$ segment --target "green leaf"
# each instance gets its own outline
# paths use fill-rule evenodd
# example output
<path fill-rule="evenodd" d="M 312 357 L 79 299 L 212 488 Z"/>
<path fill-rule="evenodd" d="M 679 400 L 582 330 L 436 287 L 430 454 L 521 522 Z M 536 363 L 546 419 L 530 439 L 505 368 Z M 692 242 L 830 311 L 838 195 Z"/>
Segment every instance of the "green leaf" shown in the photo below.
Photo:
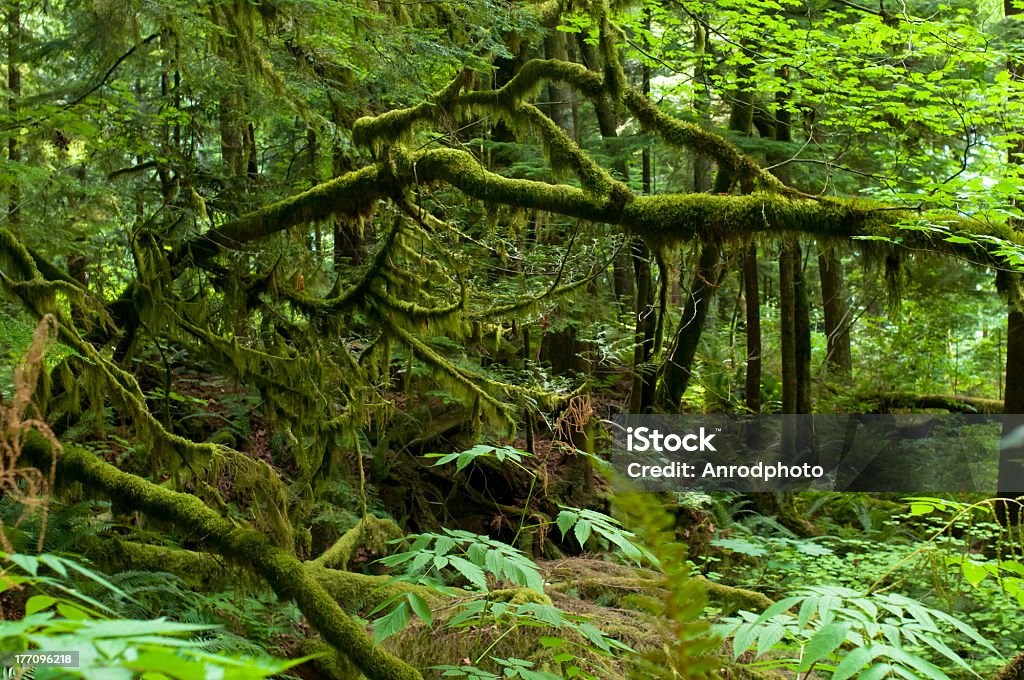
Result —
<path fill-rule="evenodd" d="M 407 601 L 403 600 L 396 607 L 386 614 L 373 622 L 373 630 L 374 640 L 379 643 L 403 630 L 408 625 L 410 618 L 410 609 Z"/>
<path fill-rule="evenodd" d="M 408 593 L 408 600 L 413 612 L 428 626 L 432 626 L 432 613 L 429 605 L 423 597 L 415 593 Z"/>
<path fill-rule="evenodd" d="M 850 628 L 850 624 L 846 622 L 834 622 L 823 626 L 817 631 L 804 648 L 802 659 L 798 671 L 805 672 L 809 670 L 812 665 L 831 654 L 842 645 L 846 638 Z"/>
<path fill-rule="evenodd" d="M 712 545 L 738 553 L 754 557 L 760 557 L 768 554 L 767 549 L 762 546 L 741 538 L 731 538 L 729 539 L 715 539 L 711 541 Z"/>
<path fill-rule="evenodd" d="M 982 565 L 969 561 L 965 560 L 961 565 L 964 576 L 970 585 L 977 588 L 981 583 L 990 573 Z"/>
<path fill-rule="evenodd" d="M 457 556 L 450 556 L 449 561 L 450 565 L 480 590 L 487 590 L 488 584 L 486 574 L 480 567 L 465 559 Z"/>
<path fill-rule="evenodd" d="M 845 656 L 836 668 L 832 676 L 831 680 L 846 680 L 853 677 L 869 663 L 873 661 L 876 657 L 883 653 L 885 649 L 880 645 L 868 645 L 870 646 L 860 647 Z"/>
<path fill-rule="evenodd" d="M 592 531 L 592 525 L 588 520 L 580 519 L 573 528 L 574 534 L 581 547 L 584 548 L 587 540 L 590 536 Z"/>
<path fill-rule="evenodd" d="M 763 626 L 757 640 L 757 656 L 759 657 L 774 648 L 777 643 L 782 640 L 787 631 L 785 627 L 775 622 L 769 622 Z"/>
<path fill-rule="evenodd" d="M 564 539 L 568 531 L 575 522 L 577 518 L 576 514 L 568 510 L 563 510 L 559 512 L 556 520 L 556 524 L 560 530 L 563 538 Z"/>
<path fill-rule="evenodd" d="M 36 595 L 29 598 L 25 605 L 25 615 L 28 616 L 48 608 L 58 601 L 55 598 L 43 595 Z"/>

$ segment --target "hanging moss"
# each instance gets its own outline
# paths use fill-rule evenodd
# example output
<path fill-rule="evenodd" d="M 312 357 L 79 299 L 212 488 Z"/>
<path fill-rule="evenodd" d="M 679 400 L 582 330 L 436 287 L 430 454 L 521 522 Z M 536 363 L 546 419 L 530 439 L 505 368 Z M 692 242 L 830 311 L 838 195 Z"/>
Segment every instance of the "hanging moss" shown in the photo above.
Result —
<path fill-rule="evenodd" d="M 887 296 L 887 303 L 891 314 L 898 315 L 906 285 L 907 273 L 904 259 L 898 252 L 891 252 L 885 257 L 884 268 Z"/>
<path fill-rule="evenodd" d="M 387 195 L 391 185 L 390 173 L 379 163 L 346 174 L 292 197 L 277 202 L 213 229 L 187 243 L 172 254 L 170 262 L 177 267 L 188 255 L 195 259 L 208 258 L 223 249 L 234 250 L 245 244 L 289 228 L 341 215 L 355 216 L 367 212 L 376 200 Z"/>

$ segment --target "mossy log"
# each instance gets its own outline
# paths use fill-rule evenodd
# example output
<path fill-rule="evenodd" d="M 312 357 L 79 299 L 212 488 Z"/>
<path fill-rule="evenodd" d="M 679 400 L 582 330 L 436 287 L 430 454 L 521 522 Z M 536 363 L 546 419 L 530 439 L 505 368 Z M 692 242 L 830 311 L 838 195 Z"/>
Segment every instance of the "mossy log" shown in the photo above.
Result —
<path fill-rule="evenodd" d="M 126 507 L 148 515 L 175 522 L 181 530 L 189 531 L 198 539 L 245 565 L 267 581 L 279 597 L 293 599 L 312 626 L 338 653 L 347 657 L 370 680 L 418 680 L 422 677 L 418 671 L 376 645 L 361 626 L 346 614 L 324 586 L 291 554 L 271 544 L 265 535 L 251 528 L 237 526 L 217 514 L 194 496 L 171 491 L 105 463 L 90 452 L 77 446 L 67 445 L 57 459 L 57 475 L 66 481 L 78 481 L 90 492 L 106 496 Z M 26 437 L 23 455 L 28 463 L 47 468 L 53 456 L 49 443 L 38 434 Z"/>
<path fill-rule="evenodd" d="M 762 611 L 774 604 L 773 600 L 762 593 L 747 589 L 726 585 L 709 580 L 702 576 L 697 576 L 698 580 L 702 583 L 710 600 L 717 601 L 723 604 L 726 608 L 730 608 L 735 611 L 741 609 L 754 612 Z"/>
<path fill-rule="evenodd" d="M 584 600 L 610 602 L 617 607 L 643 605 L 643 598 L 663 599 L 665 595 L 663 579 L 659 574 L 640 568 L 591 559 L 573 558 L 574 559 L 544 563 L 545 580 L 551 582 L 550 588 L 553 592 L 566 593 L 572 591 Z M 697 577 L 710 599 L 733 611 L 740 609 L 757 612 L 769 608 L 774 601 L 762 593 L 711 581 L 702 576 Z"/>
<path fill-rule="evenodd" d="M 955 413 L 1000 414 L 1004 413 L 1004 405 L 1002 400 L 955 395 L 921 394 L 910 392 L 881 392 L 857 395 L 857 399 L 870 404 L 876 404 L 879 412 L 888 412 L 894 409 L 939 409 Z"/>

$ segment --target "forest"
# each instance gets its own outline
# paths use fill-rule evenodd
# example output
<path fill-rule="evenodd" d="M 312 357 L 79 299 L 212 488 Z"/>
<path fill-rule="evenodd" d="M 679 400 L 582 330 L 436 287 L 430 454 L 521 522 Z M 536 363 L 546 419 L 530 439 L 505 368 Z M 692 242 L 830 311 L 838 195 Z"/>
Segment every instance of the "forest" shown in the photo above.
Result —
<path fill-rule="evenodd" d="M 1024 351 L 1024 0 L 2 0 L 0 158 L 0 671 L 4 678 L 406 680 L 437 678 L 550 680 L 619 678 L 1024 680 Z M 828 422 L 895 423 L 906 447 L 869 441 L 872 475 L 858 485 L 707 487 L 676 480 L 640 491 L 616 462 L 622 418 L 701 424 L 700 447 L 712 443 L 711 423 L 782 423 L 781 444 L 817 441 Z"/>

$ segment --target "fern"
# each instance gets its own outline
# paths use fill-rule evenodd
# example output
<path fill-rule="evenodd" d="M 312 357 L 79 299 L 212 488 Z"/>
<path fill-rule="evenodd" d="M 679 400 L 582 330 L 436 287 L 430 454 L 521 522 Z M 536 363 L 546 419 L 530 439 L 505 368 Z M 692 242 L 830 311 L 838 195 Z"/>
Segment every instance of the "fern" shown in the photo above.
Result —
<path fill-rule="evenodd" d="M 615 499 L 615 504 L 635 531 L 639 541 L 656 560 L 664 576 L 663 587 L 667 593 L 659 617 L 666 630 L 663 637 L 667 641 L 661 648 L 650 651 L 638 661 L 645 676 L 652 678 L 672 678 L 676 680 L 701 680 L 714 677 L 720 663 L 716 653 L 720 643 L 718 636 L 713 634 L 710 624 L 702 618 L 707 597 L 700 582 L 692 577 L 686 555 L 686 546 L 674 538 L 674 517 L 656 501 L 652 494 L 619 494 Z"/>

